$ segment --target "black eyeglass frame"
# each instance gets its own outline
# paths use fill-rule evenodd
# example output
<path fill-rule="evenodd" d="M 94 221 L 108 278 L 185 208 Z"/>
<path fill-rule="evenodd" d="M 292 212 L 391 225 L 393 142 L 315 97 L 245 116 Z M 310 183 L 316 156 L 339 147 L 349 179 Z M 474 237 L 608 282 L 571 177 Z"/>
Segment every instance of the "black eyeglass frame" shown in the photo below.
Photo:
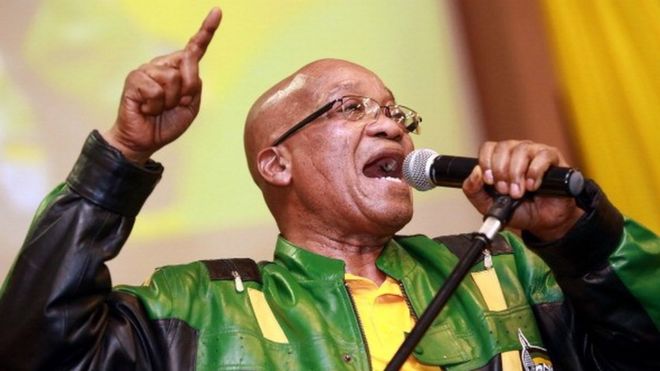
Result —
<path fill-rule="evenodd" d="M 374 99 L 372 98 L 358 96 L 348 95 L 328 102 L 324 105 L 312 113 L 290 128 L 277 138 L 271 145 L 273 147 L 278 145 L 308 124 L 315 120 L 322 115 L 331 110 L 336 103 L 342 101 L 347 98 L 363 98 Z M 422 119 L 417 112 L 405 106 L 397 105 L 398 107 L 402 107 L 412 112 L 415 116 L 417 124 L 413 130 L 409 130 L 406 126 L 406 131 L 411 132 L 417 129 L 422 121 Z M 388 108 L 391 106 L 379 106 L 379 109 Z"/>

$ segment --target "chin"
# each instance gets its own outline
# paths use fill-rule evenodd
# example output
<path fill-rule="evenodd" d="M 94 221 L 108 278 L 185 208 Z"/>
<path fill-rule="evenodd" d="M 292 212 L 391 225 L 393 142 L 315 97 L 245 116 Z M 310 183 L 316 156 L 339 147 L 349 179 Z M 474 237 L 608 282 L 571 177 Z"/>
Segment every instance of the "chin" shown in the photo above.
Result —
<path fill-rule="evenodd" d="M 413 214 L 412 205 L 398 205 L 398 207 L 390 207 L 379 211 L 374 219 L 378 222 L 380 230 L 385 234 L 390 235 L 394 235 L 410 222 Z"/>
<path fill-rule="evenodd" d="M 411 221 L 412 217 L 412 210 L 409 210 L 411 211 L 396 216 L 396 217 L 392 219 L 392 224 L 394 229 L 395 229 L 394 233 L 397 233 L 403 228 Z"/>

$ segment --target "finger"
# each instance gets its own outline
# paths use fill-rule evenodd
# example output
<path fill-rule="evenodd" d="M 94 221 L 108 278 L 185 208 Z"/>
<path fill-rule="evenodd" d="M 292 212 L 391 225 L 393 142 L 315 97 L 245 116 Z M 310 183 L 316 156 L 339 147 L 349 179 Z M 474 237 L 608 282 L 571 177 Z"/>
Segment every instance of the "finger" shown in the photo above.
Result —
<path fill-rule="evenodd" d="M 554 148 L 545 146 L 537 152 L 531 161 L 526 174 L 528 188 L 533 191 L 537 190 L 541 184 L 543 176 L 550 166 L 557 165 L 560 163 L 560 153 Z"/>
<path fill-rule="evenodd" d="M 493 185 L 493 175 L 492 171 L 491 162 L 492 153 L 494 149 L 496 142 L 486 142 L 480 147 L 479 154 L 479 165 L 483 171 L 484 182 L 489 185 Z"/>
<path fill-rule="evenodd" d="M 512 149 L 511 154 L 509 168 L 509 180 L 510 178 L 509 194 L 514 198 L 519 198 L 523 196 L 527 188 L 526 185 L 526 174 L 532 157 L 535 150 L 535 144 L 529 141 L 522 141 Z"/>
<path fill-rule="evenodd" d="M 153 64 L 161 66 L 165 66 L 169 67 L 178 68 L 184 55 L 184 50 L 180 50 L 170 54 L 159 56 L 151 60 L 149 64 Z"/>
<path fill-rule="evenodd" d="M 136 89 L 139 97 L 140 107 L 141 113 L 148 115 L 157 115 L 162 113 L 164 105 L 164 91 L 161 85 L 159 84 L 143 71 L 140 71 L 140 82 Z"/>
<path fill-rule="evenodd" d="M 181 70 L 181 65 L 185 54 L 185 50 L 180 50 L 170 54 L 162 56 L 157 57 L 151 60 L 149 64 L 173 68 L 176 69 Z M 180 97 L 177 103 L 172 99 L 168 99 L 167 104 L 168 108 L 173 108 L 173 104 L 185 105 L 189 105 L 191 100 L 190 97 L 183 97 L 183 74 L 182 71 L 179 80 L 181 82 L 177 84 L 179 93 L 176 95 Z"/>
<path fill-rule="evenodd" d="M 181 94 L 185 97 L 193 97 L 199 94 L 201 87 L 201 80 L 199 76 L 199 66 L 196 57 L 189 52 L 185 51 L 180 66 L 180 70 L 182 79 Z"/>
<path fill-rule="evenodd" d="M 496 143 L 491 158 L 491 163 L 496 191 L 502 194 L 509 194 L 509 181 L 510 183 L 509 175 L 510 153 L 514 146 L 519 143 L 516 141 L 504 141 Z"/>
<path fill-rule="evenodd" d="M 163 90 L 161 86 L 157 84 L 149 85 L 143 84 L 138 88 L 138 92 L 141 97 L 140 112 L 146 115 L 150 115 L 155 116 L 160 114 L 163 112 L 165 103 L 164 98 L 164 94 Z"/>
<path fill-rule="evenodd" d="M 191 37 L 185 48 L 186 51 L 191 53 L 191 54 L 197 62 L 203 57 L 220 23 L 222 15 L 221 9 L 216 7 L 212 9 L 203 22 L 198 32 Z"/>
<path fill-rule="evenodd" d="M 175 68 L 151 64 L 148 64 L 141 68 L 149 77 L 155 81 L 162 87 L 164 94 L 164 105 L 167 110 L 178 105 L 181 98 L 181 80 L 182 80 L 180 72 Z"/>
<path fill-rule="evenodd" d="M 126 80 L 124 92 L 124 96 L 129 100 L 136 103 L 139 107 L 141 113 L 151 115 L 162 113 L 162 107 L 164 104 L 164 92 L 162 88 L 159 84 L 143 71 L 138 69 L 129 73 Z"/>
<path fill-rule="evenodd" d="M 469 196 L 473 195 L 479 192 L 484 185 L 483 178 L 483 171 L 479 165 L 474 167 L 474 168 L 468 177 L 464 180 L 462 188 L 465 194 Z"/>
<path fill-rule="evenodd" d="M 487 211 L 493 202 L 491 196 L 484 190 L 483 172 L 481 166 L 476 166 L 468 177 L 463 183 L 463 187 L 462 188 L 464 193 L 479 212 L 483 214 Z"/>

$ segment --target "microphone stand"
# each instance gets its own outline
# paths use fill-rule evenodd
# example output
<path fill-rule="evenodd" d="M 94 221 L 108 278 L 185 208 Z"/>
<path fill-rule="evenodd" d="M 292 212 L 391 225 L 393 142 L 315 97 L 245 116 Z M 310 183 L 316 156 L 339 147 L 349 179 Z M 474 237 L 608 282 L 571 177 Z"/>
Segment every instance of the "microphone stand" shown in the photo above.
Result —
<path fill-rule="evenodd" d="M 435 296 L 386 367 L 384 371 L 396 371 L 400 369 L 435 319 L 444 307 L 451 296 L 475 263 L 490 243 L 492 239 L 502 228 L 510 218 L 514 211 L 522 200 L 514 200 L 506 195 L 497 195 L 492 205 L 484 217 L 484 222 L 475 237 L 472 244 L 463 258 L 458 263 L 449 276 L 447 280 Z M 490 259 L 490 255 L 486 254 L 485 259 Z"/>

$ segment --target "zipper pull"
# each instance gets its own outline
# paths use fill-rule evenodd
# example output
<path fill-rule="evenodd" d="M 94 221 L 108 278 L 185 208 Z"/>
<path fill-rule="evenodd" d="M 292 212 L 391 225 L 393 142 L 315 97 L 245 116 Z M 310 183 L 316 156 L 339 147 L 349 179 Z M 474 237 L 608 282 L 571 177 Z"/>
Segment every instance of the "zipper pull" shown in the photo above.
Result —
<path fill-rule="evenodd" d="M 238 272 L 234 270 L 230 272 L 234 278 L 235 288 L 237 292 L 242 292 L 244 291 L 244 287 L 243 282 Z"/>
<path fill-rule="evenodd" d="M 488 249 L 484 249 L 482 253 L 483 253 L 484 257 L 484 267 L 487 269 L 491 269 L 493 265 L 492 256 L 489 250 Z"/>

